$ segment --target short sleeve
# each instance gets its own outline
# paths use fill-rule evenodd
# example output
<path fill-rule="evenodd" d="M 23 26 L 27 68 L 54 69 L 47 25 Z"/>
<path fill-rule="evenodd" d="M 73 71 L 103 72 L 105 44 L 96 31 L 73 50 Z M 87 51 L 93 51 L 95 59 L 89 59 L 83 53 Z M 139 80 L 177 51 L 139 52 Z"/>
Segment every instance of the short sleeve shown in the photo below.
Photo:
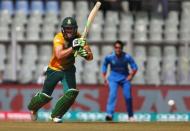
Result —
<path fill-rule="evenodd" d="M 61 46 L 63 45 L 63 38 L 61 38 L 61 36 L 59 34 L 55 36 L 53 41 L 54 47 Z"/>

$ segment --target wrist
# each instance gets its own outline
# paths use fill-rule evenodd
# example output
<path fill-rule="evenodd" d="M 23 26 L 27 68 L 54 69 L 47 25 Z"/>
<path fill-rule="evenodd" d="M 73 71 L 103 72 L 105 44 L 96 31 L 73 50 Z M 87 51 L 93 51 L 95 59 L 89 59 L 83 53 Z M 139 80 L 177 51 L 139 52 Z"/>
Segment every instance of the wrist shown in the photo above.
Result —
<path fill-rule="evenodd" d="M 72 51 L 72 53 L 75 53 L 77 51 L 72 47 L 70 47 Z"/>
<path fill-rule="evenodd" d="M 105 71 L 103 74 L 102 72 L 102 76 L 105 81 L 106 79 L 106 77 L 107 75 Z"/>
<path fill-rule="evenodd" d="M 92 52 L 90 51 L 88 52 L 87 50 L 87 56 L 83 57 L 87 60 L 91 60 L 92 58 Z"/>
<path fill-rule="evenodd" d="M 90 55 L 88 54 L 84 57 L 87 61 L 89 59 Z"/>
<path fill-rule="evenodd" d="M 132 70 L 132 72 L 128 75 L 127 79 L 130 80 L 132 80 L 135 75 L 137 71 L 138 70 Z"/>
<path fill-rule="evenodd" d="M 128 81 L 132 80 L 133 76 L 130 74 L 129 76 L 128 74 L 127 80 L 130 80 Z"/>
<path fill-rule="evenodd" d="M 75 51 L 79 50 L 79 47 L 73 47 L 72 45 L 72 49 Z"/>

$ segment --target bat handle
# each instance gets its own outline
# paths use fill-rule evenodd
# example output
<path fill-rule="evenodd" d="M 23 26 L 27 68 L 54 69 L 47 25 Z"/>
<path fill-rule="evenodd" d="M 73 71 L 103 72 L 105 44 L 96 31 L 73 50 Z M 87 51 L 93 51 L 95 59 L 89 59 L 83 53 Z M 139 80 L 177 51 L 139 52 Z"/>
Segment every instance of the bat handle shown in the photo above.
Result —
<path fill-rule="evenodd" d="M 78 51 L 75 51 L 74 56 L 75 57 L 77 57 L 78 53 Z"/>

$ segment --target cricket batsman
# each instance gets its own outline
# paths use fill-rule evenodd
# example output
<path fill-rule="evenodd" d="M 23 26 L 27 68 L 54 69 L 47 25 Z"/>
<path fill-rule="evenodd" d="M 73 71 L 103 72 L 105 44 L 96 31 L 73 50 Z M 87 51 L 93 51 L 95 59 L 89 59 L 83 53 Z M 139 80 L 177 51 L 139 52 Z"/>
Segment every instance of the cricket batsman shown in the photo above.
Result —
<path fill-rule="evenodd" d="M 132 96 L 131 91 L 131 81 L 135 75 L 138 69 L 137 65 L 132 57 L 132 56 L 127 53 L 124 52 L 123 49 L 124 44 L 121 41 L 117 40 L 114 44 L 114 51 L 113 53 L 106 56 L 103 62 L 102 67 L 102 73 L 105 85 L 109 87 L 109 94 L 106 109 L 107 114 L 105 118 L 106 121 L 112 121 L 116 103 L 118 89 L 120 85 L 121 86 L 123 90 L 123 93 L 126 104 L 126 106 L 129 118 L 132 122 L 133 118 Z M 107 69 L 108 65 L 110 65 L 110 69 L 111 71 L 109 76 L 107 80 Z M 132 70 L 129 70 L 128 66 L 130 66 L 130 69 Z"/>
<path fill-rule="evenodd" d="M 62 122 L 62 117 L 69 109 L 74 102 L 79 92 L 79 91 L 76 87 L 76 80 L 75 75 L 76 69 L 74 65 L 75 61 L 75 59 L 74 54 L 76 50 L 80 56 L 89 61 L 93 59 L 93 55 L 89 46 L 84 39 L 80 38 L 82 36 L 77 32 L 78 26 L 76 20 L 72 17 L 67 17 L 62 21 L 61 28 L 61 32 L 57 33 L 54 38 L 53 43 L 53 53 L 48 66 L 46 73 L 46 78 L 43 86 L 42 91 L 38 92 L 31 100 L 28 106 L 28 108 L 31 112 L 31 116 L 33 120 L 37 120 L 37 111 L 43 106 L 53 99 L 51 96 L 53 92 L 55 87 L 60 80 L 62 82 L 61 83 L 64 88 L 63 90 L 64 94 L 63 96 L 59 98 L 51 114 L 51 120 L 54 122 Z"/>

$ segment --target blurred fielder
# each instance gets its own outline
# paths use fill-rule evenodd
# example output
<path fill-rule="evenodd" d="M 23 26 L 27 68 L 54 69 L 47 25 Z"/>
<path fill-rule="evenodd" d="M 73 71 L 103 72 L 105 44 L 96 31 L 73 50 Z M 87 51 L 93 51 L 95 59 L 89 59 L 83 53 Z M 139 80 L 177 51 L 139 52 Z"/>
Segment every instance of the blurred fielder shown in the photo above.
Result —
<path fill-rule="evenodd" d="M 64 89 L 64 95 L 58 99 L 57 103 L 52 111 L 51 116 L 52 121 L 57 122 L 62 122 L 62 117 L 69 109 L 74 102 L 79 92 L 79 91 L 76 87 L 76 82 L 75 73 L 76 69 L 74 65 L 75 60 L 74 53 L 77 51 L 79 55 L 87 60 L 91 60 L 93 59 L 93 55 L 90 48 L 86 42 L 85 40 L 80 38 L 81 36 L 77 31 L 78 27 L 77 23 L 75 19 L 71 17 L 66 17 L 62 22 L 61 28 L 61 32 L 57 33 L 54 38 L 53 43 L 53 54 L 52 56 L 46 72 L 46 78 L 43 87 L 42 91 L 37 93 L 31 100 L 28 106 L 28 108 L 31 112 L 32 119 L 35 120 L 37 119 L 37 111 L 43 106 L 53 99 L 52 98 L 51 96 L 55 87 L 60 80 Z"/>
<path fill-rule="evenodd" d="M 107 86 L 108 84 L 109 88 L 109 95 L 107 103 L 106 110 L 107 114 L 105 120 L 108 121 L 112 121 L 116 103 L 117 94 L 118 90 L 118 86 L 122 86 L 128 114 L 129 118 L 129 120 L 133 120 L 133 110 L 132 103 L 131 84 L 130 80 L 131 81 L 136 73 L 138 68 L 137 65 L 134 60 L 129 54 L 124 52 L 123 49 L 124 44 L 120 41 L 116 41 L 114 44 L 114 51 L 113 53 L 106 56 L 103 62 L 102 69 L 102 73 L 105 85 Z M 111 71 L 109 76 L 107 80 L 107 68 L 109 64 L 110 66 Z M 131 70 L 129 70 L 128 65 L 130 66 Z"/>

